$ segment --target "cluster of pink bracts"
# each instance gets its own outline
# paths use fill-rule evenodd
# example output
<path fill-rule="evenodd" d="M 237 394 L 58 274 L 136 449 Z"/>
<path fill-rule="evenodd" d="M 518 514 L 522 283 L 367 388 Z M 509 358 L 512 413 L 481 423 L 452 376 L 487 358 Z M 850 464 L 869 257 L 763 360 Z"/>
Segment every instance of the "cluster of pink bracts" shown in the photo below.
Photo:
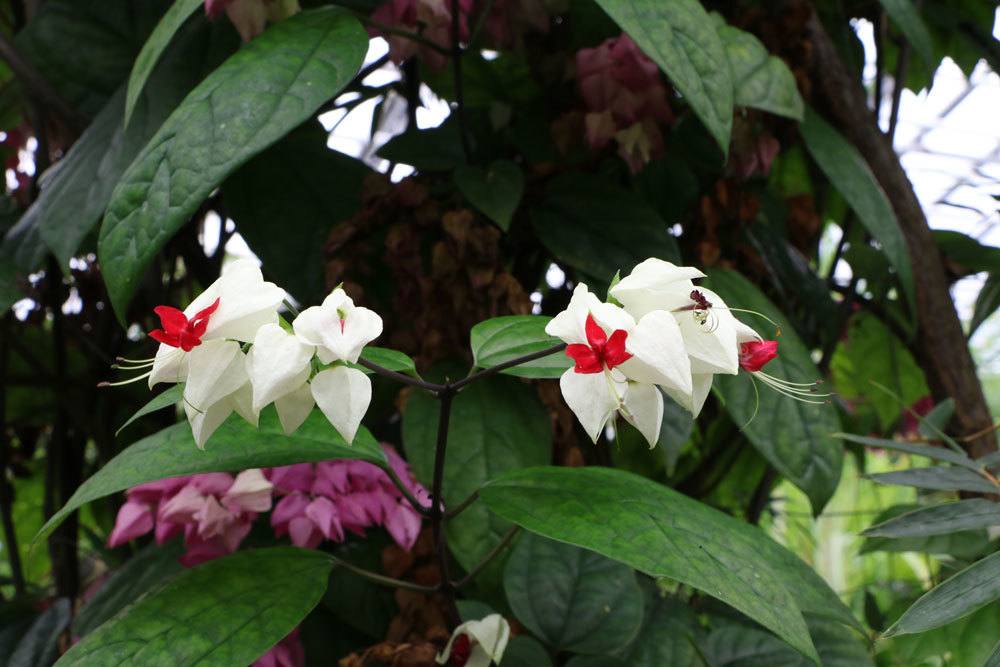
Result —
<path fill-rule="evenodd" d="M 260 513 L 271 511 L 270 522 L 276 536 L 287 535 L 295 546 L 314 548 L 324 540 L 343 542 L 348 531 L 362 536 L 368 527 L 383 526 L 402 548 L 409 550 L 416 541 L 421 525 L 421 517 L 383 471 L 375 465 L 360 461 L 334 460 L 313 464 L 307 463 L 261 470 L 255 469 L 243 471 L 234 477 L 226 473 L 208 473 L 167 479 L 139 485 L 128 490 L 126 503 L 121 507 L 108 542 L 112 548 L 153 531 L 159 544 L 183 534 L 186 550 L 180 561 L 188 567 L 235 552 Z M 407 464 L 390 445 L 382 445 L 393 469 L 417 500 L 430 506 L 429 494 L 413 477 Z"/>

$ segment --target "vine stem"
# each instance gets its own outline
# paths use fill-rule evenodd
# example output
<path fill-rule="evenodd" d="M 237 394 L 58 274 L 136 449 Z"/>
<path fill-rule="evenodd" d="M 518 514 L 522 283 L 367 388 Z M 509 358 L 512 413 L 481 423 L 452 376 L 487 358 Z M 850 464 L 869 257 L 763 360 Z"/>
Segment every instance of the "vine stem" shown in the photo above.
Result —
<path fill-rule="evenodd" d="M 510 528 L 498 544 L 470 571 L 461 579 L 451 585 L 457 589 L 461 588 L 473 581 L 478 574 L 483 570 L 501 553 L 509 546 L 520 530 L 519 526 L 515 525 Z"/>
<path fill-rule="evenodd" d="M 560 343 L 531 354 L 524 355 L 500 364 L 493 366 L 487 368 L 471 374 L 465 378 L 456 382 L 451 385 L 456 391 L 475 381 L 498 373 L 509 368 L 557 353 L 565 349 L 566 343 Z"/>
<path fill-rule="evenodd" d="M 436 593 L 439 587 L 427 586 L 411 582 L 390 577 L 358 567 L 349 562 L 331 555 L 330 557 L 336 565 L 363 578 L 383 585 L 429 594 Z"/>
<path fill-rule="evenodd" d="M 442 493 L 446 456 L 446 451 L 452 401 L 455 392 L 451 385 L 445 385 L 444 389 L 438 394 L 440 402 L 439 417 L 435 451 L 434 469 L 432 487 L 431 529 L 441 576 L 441 588 L 447 599 L 446 613 L 448 617 L 449 625 L 453 628 L 460 624 L 460 619 L 455 601 L 455 590 L 451 583 L 449 571 L 447 539 L 443 529 L 443 498 Z"/>

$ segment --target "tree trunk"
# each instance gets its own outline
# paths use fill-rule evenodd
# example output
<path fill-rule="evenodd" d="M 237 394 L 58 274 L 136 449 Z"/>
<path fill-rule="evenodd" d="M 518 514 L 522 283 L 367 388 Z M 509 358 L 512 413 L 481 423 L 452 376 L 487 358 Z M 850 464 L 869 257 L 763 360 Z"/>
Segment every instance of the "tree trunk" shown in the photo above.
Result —
<path fill-rule="evenodd" d="M 963 444 L 972 456 L 981 456 L 997 449 L 996 434 L 991 430 L 992 419 L 949 289 L 940 255 L 918 200 L 888 137 L 880 131 L 873 113 L 869 110 L 860 83 L 849 72 L 817 15 L 814 11 L 806 29 L 813 48 L 810 66 L 815 96 L 828 119 L 848 138 L 866 160 L 891 202 L 909 248 L 915 283 L 917 325 L 915 347 L 935 401 L 952 397 L 956 403 L 952 428 L 958 436 L 977 435 Z"/>

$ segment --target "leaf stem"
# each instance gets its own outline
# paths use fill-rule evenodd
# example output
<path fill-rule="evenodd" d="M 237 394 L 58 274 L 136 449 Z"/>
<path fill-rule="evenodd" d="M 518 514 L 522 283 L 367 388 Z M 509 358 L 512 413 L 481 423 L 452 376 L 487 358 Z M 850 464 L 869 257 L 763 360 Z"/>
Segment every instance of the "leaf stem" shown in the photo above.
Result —
<path fill-rule="evenodd" d="M 468 573 L 462 578 L 452 584 L 455 588 L 461 588 L 469 583 L 502 552 L 507 548 L 519 531 L 520 527 L 516 525 L 510 528 L 498 544 Z"/>
<path fill-rule="evenodd" d="M 359 357 L 357 363 L 361 366 L 365 367 L 377 374 L 394 379 L 404 384 L 420 388 L 435 394 L 440 394 L 446 389 L 445 385 L 425 381 L 381 366 L 363 357 Z"/>
<path fill-rule="evenodd" d="M 477 490 L 455 507 L 447 511 L 444 516 L 445 520 L 453 519 L 474 503 L 479 497 L 479 492 Z"/>
<path fill-rule="evenodd" d="M 336 565 L 363 578 L 382 585 L 418 592 L 430 594 L 437 592 L 438 588 L 433 586 L 427 586 L 390 577 L 358 567 L 347 561 L 330 554 L 330 557 Z"/>
<path fill-rule="evenodd" d="M 496 374 L 502 371 L 526 362 L 531 361 L 560 352 L 566 348 L 566 343 L 560 343 L 543 350 L 519 357 L 497 365 L 489 367 L 474 373 L 452 384 L 451 387 L 457 391 L 469 384 L 481 378 Z"/>
<path fill-rule="evenodd" d="M 365 25 L 385 34 L 398 36 L 411 40 L 444 56 L 450 55 L 449 50 L 418 33 L 397 28 L 375 21 L 364 15 L 356 12 L 355 16 Z"/>

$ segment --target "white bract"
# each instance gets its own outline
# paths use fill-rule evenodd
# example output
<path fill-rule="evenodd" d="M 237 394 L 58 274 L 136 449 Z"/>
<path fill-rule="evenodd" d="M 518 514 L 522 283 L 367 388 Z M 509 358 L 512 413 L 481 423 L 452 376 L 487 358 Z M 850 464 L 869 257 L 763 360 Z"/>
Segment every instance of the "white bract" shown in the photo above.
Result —
<path fill-rule="evenodd" d="M 465 622 L 456 628 L 444 650 L 435 658 L 438 664 L 445 665 L 455 656 L 453 662 L 464 667 L 488 667 L 493 663 L 500 664 L 510 637 L 510 625 L 500 614 L 492 614 L 480 620 Z"/>
<path fill-rule="evenodd" d="M 616 411 L 637 428 L 653 447 L 658 439 L 663 413 L 663 399 L 657 387 L 688 401 L 693 391 L 691 365 L 684 348 L 681 329 L 671 313 L 660 310 L 647 311 L 638 320 L 620 307 L 600 301 L 583 283 L 576 288 L 567 308 L 546 325 L 546 332 L 568 343 L 566 354 L 576 361 L 574 368 L 568 369 L 559 380 L 564 398 L 594 442 Z"/>

